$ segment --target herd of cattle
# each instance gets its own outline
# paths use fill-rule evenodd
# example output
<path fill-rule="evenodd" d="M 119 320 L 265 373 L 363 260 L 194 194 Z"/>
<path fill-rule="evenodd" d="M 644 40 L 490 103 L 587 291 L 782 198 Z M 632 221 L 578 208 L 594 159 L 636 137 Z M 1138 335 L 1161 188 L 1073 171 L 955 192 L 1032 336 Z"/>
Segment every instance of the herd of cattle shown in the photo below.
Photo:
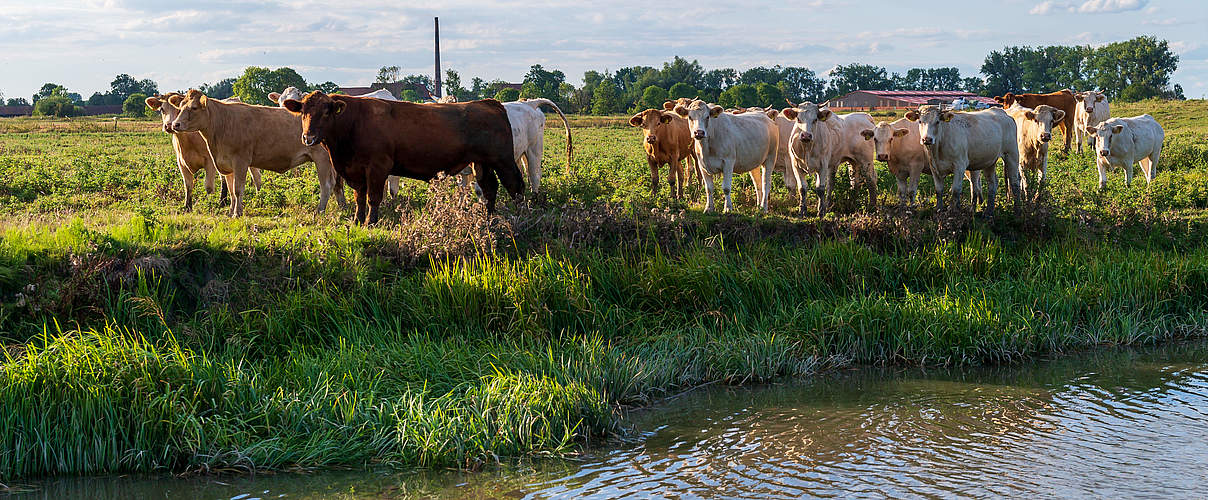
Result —
<path fill-rule="evenodd" d="M 1062 130 L 1067 154 L 1075 136 L 1079 153 L 1085 143 L 1096 149 L 1100 188 L 1105 185 L 1107 167 L 1122 167 L 1130 184 L 1135 163 L 1140 162 L 1147 181 L 1153 180 L 1165 133 L 1152 117 L 1110 118 L 1108 104 L 1102 93 L 1062 91 L 1046 94 L 1009 94 L 995 98 L 1004 107 L 964 113 L 927 104 L 895 121 L 874 123 L 867 113 L 836 114 L 824 105 L 805 102 L 780 110 L 769 108 L 725 109 L 701 100 L 682 98 L 632 116 L 629 124 L 643 129 L 643 143 L 651 173 L 651 189 L 658 193 L 660 168 L 666 164 L 672 196 L 679 199 L 694 172 L 705 186 L 707 211 L 714 209 L 714 176 L 721 174 L 725 211 L 732 211 L 731 188 L 733 174 L 749 173 L 756 189 L 758 206 L 767 212 L 774 170 L 781 173 L 790 192 L 797 192 L 805 215 L 808 176 L 813 176 L 818 216 L 827 213 L 837 168 L 847 162 L 855 192 L 866 191 L 869 209 L 876 205 L 876 160 L 884 162 L 897 181 L 900 200 L 914 204 L 921 173 L 931 175 L 939 206 L 943 206 L 944 180 L 949 176 L 970 181 L 974 204 L 979 204 L 983 175 L 987 186 L 986 212 L 993 213 L 998 182 L 996 166 L 1001 159 L 1008 189 L 1016 201 L 1043 189 L 1049 147 L 1054 126 Z M 566 130 L 568 171 L 572 153 L 570 126 L 561 110 L 550 100 L 415 103 L 399 101 L 386 93 L 357 97 L 301 92 L 292 87 L 269 95 L 277 107 L 249 105 L 233 100 L 210 99 L 197 90 L 147 98 L 147 105 L 161 114 L 164 132 L 170 133 L 185 186 L 185 209 L 192 208 L 195 173 L 206 170 L 206 191 L 214 192 L 213 181 L 220 172 L 231 198 L 230 214 L 240 216 L 247 177 L 259 186 L 261 169 L 282 173 L 308 161 L 315 163 L 320 187 L 319 212 L 324 211 L 332 191 L 342 204 L 344 182 L 355 190 L 357 223 L 374 224 L 385 192 L 397 193 L 399 176 L 423 180 L 454 173 L 475 184 L 489 211 L 494 209 L 500 182 L 513 198 L 522 195 L 526 178 L 533 192 L 539 191 L 545 120 L 541 106 L 549 106 L 560 115 Z M 952 207 L 959 208 L 964 181 L 953 181 L 949 190 Z M 1028 186 L 1027 172 L 1035 173 L 1035 186 Z"/>

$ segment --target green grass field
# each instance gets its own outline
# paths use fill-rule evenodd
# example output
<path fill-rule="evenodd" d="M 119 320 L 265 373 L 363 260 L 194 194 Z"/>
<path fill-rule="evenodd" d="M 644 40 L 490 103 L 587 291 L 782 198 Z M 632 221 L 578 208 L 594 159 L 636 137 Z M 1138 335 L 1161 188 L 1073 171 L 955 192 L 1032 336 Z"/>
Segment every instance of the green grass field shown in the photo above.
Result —
<path fill-rule="evenodd" d="M 406 183 L 400 197 L 386 201 L 382 224 L 369 230 L 351 226 L 351 206 L 314 216 L 318 188 L 310 165 L 284 175 L 265 174 L 264 188 L 250 193 L 243 219 L 227 218 L 216 194 L 202 195 L 193 213 L 182 213 L 183 191 L 168 137 L 149 121 L 92 121 L 0 120 L 0 340 L 6 349 L 0 373 L 0 483 L 29 476 L 147 471 L 216 471 L 368 464 L 475 467 L 505 456 L 571 454 L 583 443 L 620 430 L 622 410 L 702 384 L 759 382 L 855 363 L 956 365 L 1005 362 L 1099 344 L 1143 343 L 1206 333 L 1208 317 L 1208 101 L 1114 105 L 1113 115 L 1153 114 L 1168 131 L 1156 182 L 1125 187 L 1122 172 L 1113 172 L 1101 193 L 1091 154 L 1051 158 L 1049 190 L 1015 212 L 1006 203 L 993 219 L 936 213 L 924 181 L 917 211 L 898 208 L 894 182 L 882 167 L 879 211 L 859 214 L 840 173 L 835 216 L 801 218 L 778 176 L 769 215 L 758 215 L 749 178 L 735 187 L 736 214 L 702 214 L 702 188 L 692 185 L 688 203 L 671 201 L 666 185 L 652 196 L 638 131 L 619 118 L 575 118 L 575 176 L 566 174 L 559 120 L 548 123 L 543 194 L 488 215 L 450 183 Z"/>

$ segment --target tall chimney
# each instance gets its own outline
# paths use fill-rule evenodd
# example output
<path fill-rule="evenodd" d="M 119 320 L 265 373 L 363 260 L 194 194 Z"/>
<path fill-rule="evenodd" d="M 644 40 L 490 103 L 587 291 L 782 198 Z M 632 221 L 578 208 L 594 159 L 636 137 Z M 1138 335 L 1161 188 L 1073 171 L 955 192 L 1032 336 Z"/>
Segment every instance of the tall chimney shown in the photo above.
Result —
<path fill-rule="evenodd" d="M 434 16 L 435 38 L 435 56 L 434 95 L 438 99 L 442 96 L 442 92 L 440 58 L 439 25 L 439 18 Z"/>

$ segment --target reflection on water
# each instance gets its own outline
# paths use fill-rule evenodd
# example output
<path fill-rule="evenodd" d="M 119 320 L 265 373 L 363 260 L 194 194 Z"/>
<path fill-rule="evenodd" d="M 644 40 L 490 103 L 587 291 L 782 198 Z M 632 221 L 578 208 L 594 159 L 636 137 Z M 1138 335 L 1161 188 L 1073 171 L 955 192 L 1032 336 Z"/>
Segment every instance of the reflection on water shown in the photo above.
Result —
<path fill-rule="evenodd" d="M 285 498 L 389 498 L 411 496 L 499 498 L 542 497 L 705 497 L 798 498 L 804 496 L 908 497 L 919 496 L 1019 496 L 1070 497 L 1203 496 L 1208 482 L 1208 340 L 1143 350 L 1107 350 L 1024 366 L 947 372 L 861 370 L 827 376 L 810 382 L 755 388 L 725 388 L 691 394 L 657 408 L 632 414 L 633 435 L 575 460 L 542 461 L 497 468 L 483 473 L 438 472 L 329 472 L 307 475 L 285 474 L 240 478 L 173 480 L 137 478 L 69 479 L 31 485 L 35 490 L 12 498 L 207 498 L 218 499 Z"/>

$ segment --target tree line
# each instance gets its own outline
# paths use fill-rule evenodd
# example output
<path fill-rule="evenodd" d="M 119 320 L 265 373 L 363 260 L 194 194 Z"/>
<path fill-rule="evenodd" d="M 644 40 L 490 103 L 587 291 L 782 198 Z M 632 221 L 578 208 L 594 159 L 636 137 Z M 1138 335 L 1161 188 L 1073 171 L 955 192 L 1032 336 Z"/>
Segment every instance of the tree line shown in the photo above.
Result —
<path fill-rule="evenodd" d="M 986 55 L 978 76 L 963 76 L 956 67 L 912 68 L 902 73 L 891 73 L 884 67 L 857 63 L 839 65 L 822 74 L 803 66 L 754 67 L 741 72 L 731 68 L 706 69 L 698 62 L 677 56 L 659 67 L 637 66 L 585 71 L 581 87 L 570 84 L 562 71 L 534 64 L 525 75 L 519 89 L 509 82 L 473 77 L 467 87 L 456 70 L 446 69 L 442 83 L 444 93 L 465 100 L 492 97 L 504 102 L 525 98 L 548 98 L 571 113 L 612 114 L 660 107 L 664 101 L 681 97 L 697 97 L 726 107 L 779 106 L 786 100 L 822 102 L 855 90 L 962 90 L 985 96 L 1030 92 L 1048 92 L 1067 88 L 1077 90 L 1098 89 L 1117 102 L 1154 98 L 1184 99 L 1182 87 L 1169 81 L 1180 59 L 1171 51 L 1168 42 L 1148 35 L 1134 38 L 1101 46 L 1009 46 Z M 272 105 L 266 94 L 292 86 L 308 91 L 338 92 L 335 82 L 309 83 L 292 68 L 247 67 L 242 75 L 197 87 L 212 98 L 238 97 L 246 103 Z M 79 95 L 53 83 L 46 83 L 33 98 L 36 114 L 38 101 L 49 100 L 40 114 L 75 113 L 82 104 L 129 104 L 129 115 L 146 111 L 139 98 L 158 93 L 157 83 L 122 74 L 115 77 L 108 92 L 95 92 L 85 103 Z M 384 66 L 378 72 L 376 83 L 407 83 L 396 97 L 417 102 L 423 97 L 413 89 L 420 86 L 433 91 L 433 81 L 428 75 L 402 75 L 399 66 Z M 7 105 L 29 105 L 23 98 L 11 98 Z"/>

